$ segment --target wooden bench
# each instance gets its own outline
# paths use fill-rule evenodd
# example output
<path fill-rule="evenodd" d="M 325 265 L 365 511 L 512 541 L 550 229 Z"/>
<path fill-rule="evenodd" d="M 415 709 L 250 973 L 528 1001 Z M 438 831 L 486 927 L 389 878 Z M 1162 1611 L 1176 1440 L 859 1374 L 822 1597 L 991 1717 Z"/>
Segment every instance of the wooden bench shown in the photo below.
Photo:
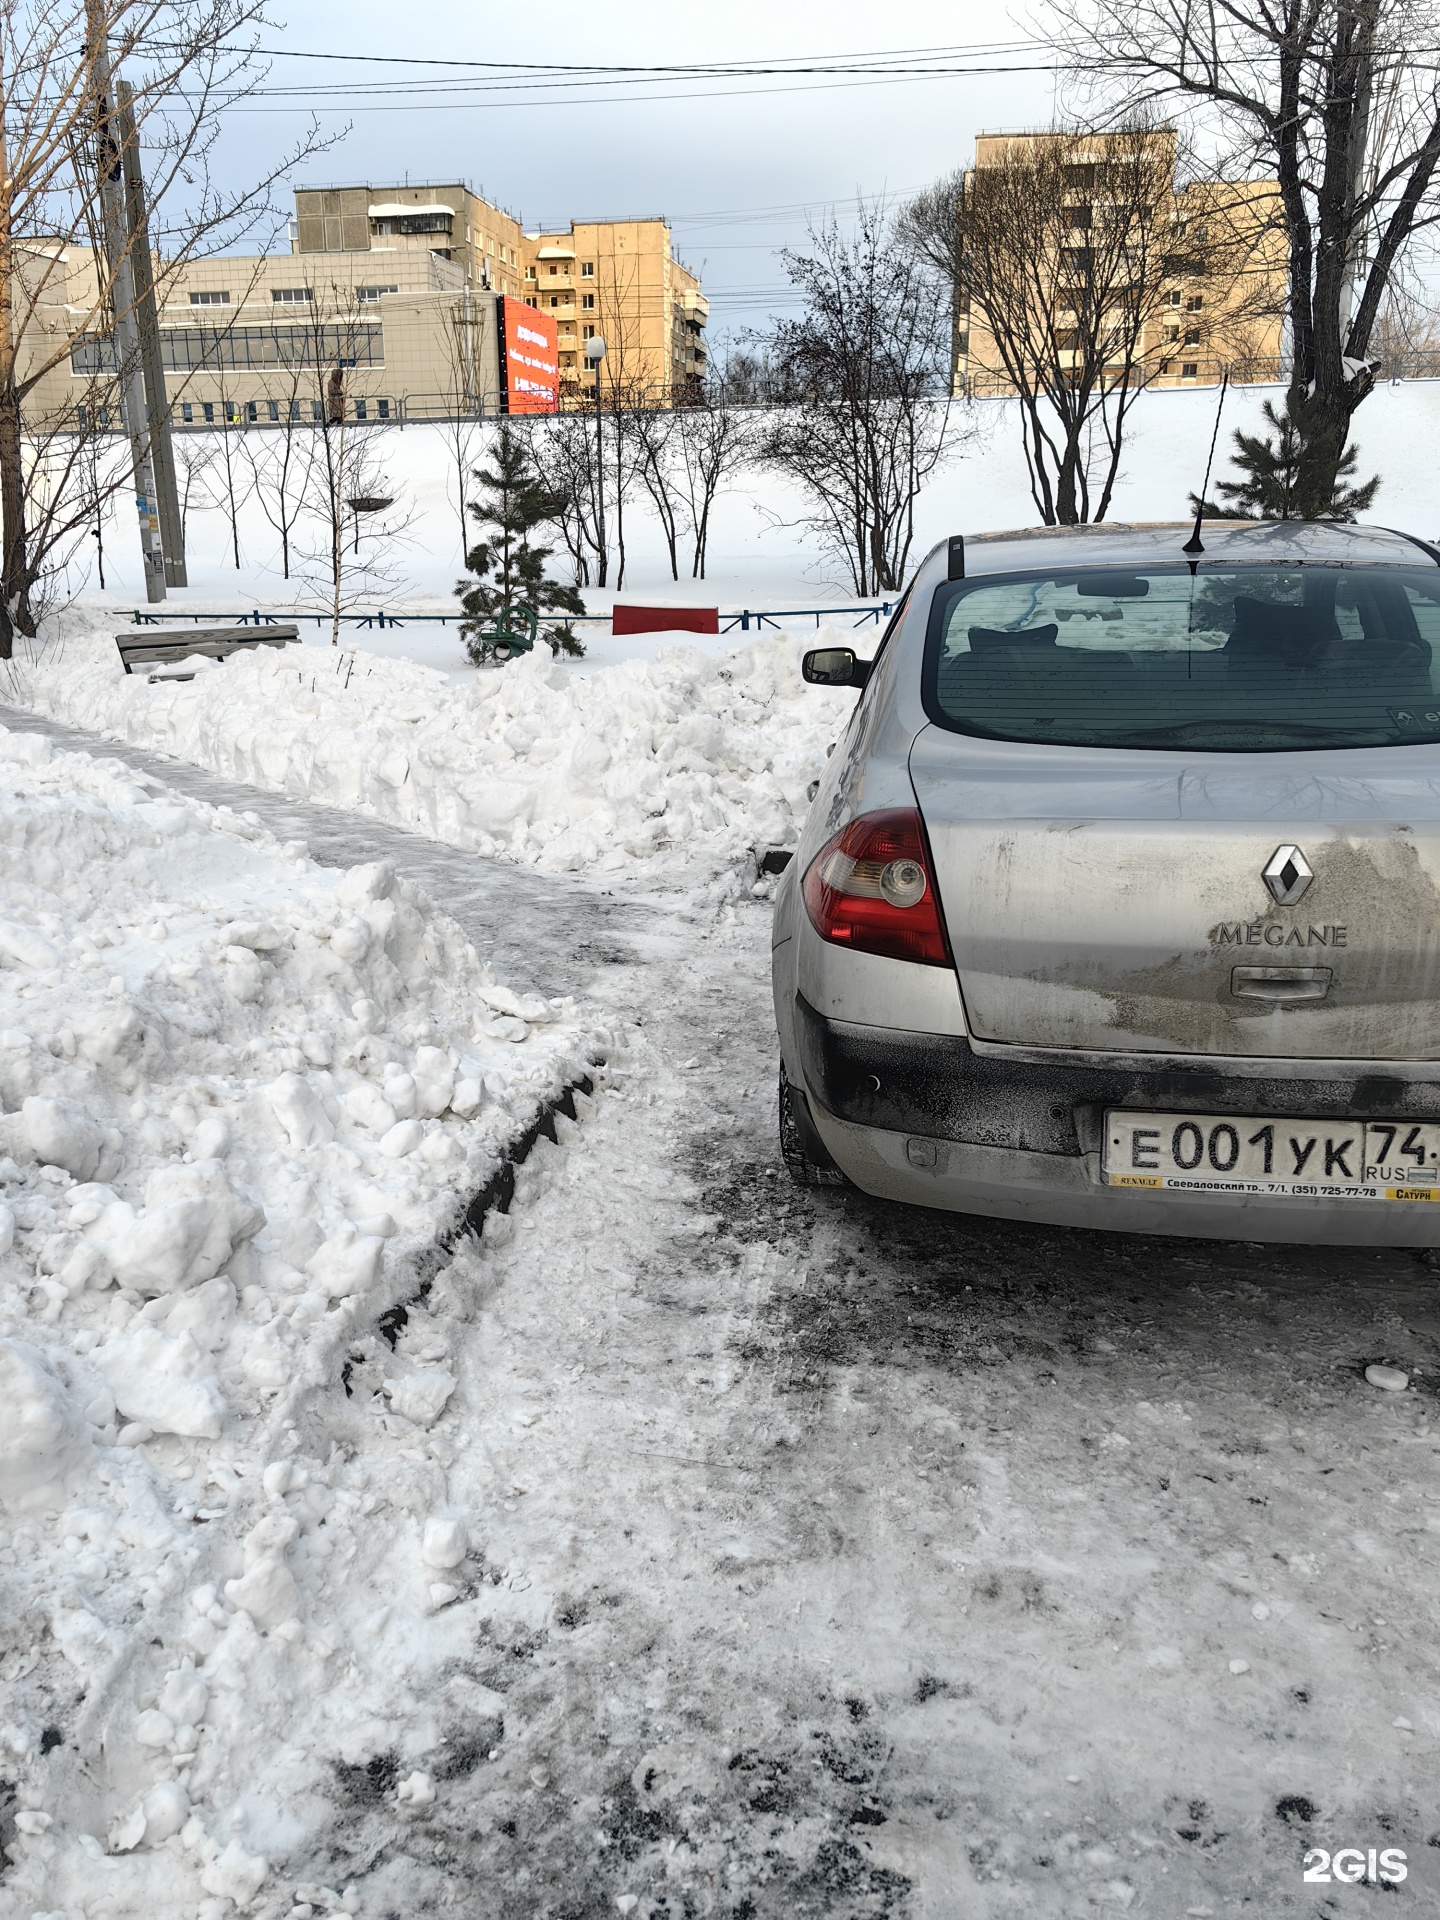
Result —
<path fill-rule="evenodd" d="M 299 630 L 296 624 L 277 624 L 266 626 L 199 627 L 191 629 L 133 627 L 114 636 L 126 675 L 137 665 L 173 662 L 198 654 L 223 660 L 236 651 L 263 646 L 282 647 L 299 639 Z M 191 679 L 194 675 L 175 675 L 176 680 Z"/>

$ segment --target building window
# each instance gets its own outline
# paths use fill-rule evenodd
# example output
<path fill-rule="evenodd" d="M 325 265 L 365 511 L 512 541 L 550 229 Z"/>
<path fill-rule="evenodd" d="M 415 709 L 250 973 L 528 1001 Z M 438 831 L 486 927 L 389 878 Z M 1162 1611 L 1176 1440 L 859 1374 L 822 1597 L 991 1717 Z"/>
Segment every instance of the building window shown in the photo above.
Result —
<path fill-rule="evenodd" d="M 215 416 L 214 407 L 213 403 L 205 402 L 201 404 L 204 421 L 208 424 L 213 424 Z"/>
<path fill-rule="evenodd" d="M 212 291 L 192 291 L 189 295 L 189 304 L 196 307 L 213 306 L 227 306 L 232 303 L 230 291 Z"/>
<path fill-rule="evenodd" d="M 595 295 L 591 293 L 582 294 L 582 305 L 583 309 L 589 311 L 594 310 L 595 306 Z"/>
<path fill-rule="evenodd" d="M 313 302 L 313 289 L 307 286 L 295 288 L 272 288 L 272 302 L 276 304 L 307 304 Z"/>
<path fill-rule="evenodd" d="M 245 413 L 246 418 L 249 423 L 256 423 L 258 419 L 258 407 L 255 401 L 246 402 Z"/>
<path fill-rule="evenodd" d="M 191 403 L 186 402 L 182 404 L 182 421 L 187 424 L 193 422 L 193 407 Z"/>
<path fill-rule="evenodd" d="M 1181 379 L 1197 379 L 1198 369 L 1197 363 L 1191 362 L 1181 364 Z"/>
<path fill-rule="evenodd" d="M 526 266 L 524 277 L 527 282 L 532 282 L 536 280 L 537 276 L 536 269 L 532 266 Z"/>
<path fill-rule="evenodd" d="M 1167 375 L 1171 372 L 1173 363 L 1167 359 L 1162 359 L 1159 363 L 1158 371 L 1161 376 Z"/>
<path fill-rule="evenodd" d="M 1184 335 L 1183 345 L 1198 345 L 1200 342 L 1200 334 L 1198 329 L 1194 328 L 1189 328 Z"/>
<path fill-rule="evenodd" d="M 388 398 L 379 398 L 376 403 L 378 417 L 383 420 L 390 418 L 390 402 Z"/>
<path fill-rule="evenodd" d="M 179 373 L 306 367 L 315 365 L 378 366 L 384 363 L 383 328 L 378 319 L 316 325 L 168 326 L 160 330 L 162 362 L 166 372 Z M 113 370 L 113 345 L 106 336 L 78 336 L 70 357 L 74 374 L 84 377 Z"/>
<path fill-rule="evenodd" d="M 594 263 L 590 262 L 586 262 L 581 264 L 581 277 L 589 278 L 593 278 L 595 273 Z"/>
<path fill-rule="evenodd" d="M 559 272 L 558 264 L 553 262 L 549 264 L 547 271 L 549 277 L 556 277 Z"/>
<path fill-rule="evenodd" d="M 269 400 L 266 404 L 268 419 L 273 423 L 278 423 L 280 415 L 279 412 L 279 403 L 274 400 Z"/>
<path fill-rule="evenodd" d="M 1166 337 L 1169 342 L 1178 342 L 1180 338 L 1180 330 L 1178 326 L 1169 326 L 1166 330 Z"/>
<path fill-rule="evenodd" d="M 440 233 L 448 235 L 452 232 L 453 217 L 448 211 L 399 216 L 387 216 L 371 219 L 371 231 L 378 236 L 403 235 L 418 235 Z"/>
<path fill-rule="evenodd" d="M 383 295 L 398 293 L 398 285 L 386 285 L 358 286 L 355 290 L 357 301 L 361 304 L 379 301 Z"/>
<path fill-rule="evenodd" d="M 592 325 L 583 325 L 581 331 L 582 338 L 587 341 L 595 336 L 596 328 Z"/>
<path fill-rule="evenodd" d="M 1166 296 L 1166 304 L 1177 307 L 1181 305 L 1182 296 L 1179 289 L 1171 289 Z"/>
<path fill-rule="evenodd" d="M 1203 295 L 1196 294 L 1186 298 L 1185 307 L 1187 311 L 1199 311 L 1203 309 Z"/>

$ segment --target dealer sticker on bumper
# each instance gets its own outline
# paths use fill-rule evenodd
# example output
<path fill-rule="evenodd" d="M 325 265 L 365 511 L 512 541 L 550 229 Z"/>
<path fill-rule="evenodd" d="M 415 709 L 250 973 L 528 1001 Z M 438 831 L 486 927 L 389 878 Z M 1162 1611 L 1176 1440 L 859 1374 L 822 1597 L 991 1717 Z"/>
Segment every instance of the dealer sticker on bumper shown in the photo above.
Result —
<path fill-rule="evenodd" d="M 1369 1120 L 1353 1122 L 1216 1115 L 1113 1111 L 1107 1113 L 1103 1170 L 1106 1185 L 1139 1189 L 1302 1198 L 1412 1202 L 1440 1201 L 1440 1124 Z"/>

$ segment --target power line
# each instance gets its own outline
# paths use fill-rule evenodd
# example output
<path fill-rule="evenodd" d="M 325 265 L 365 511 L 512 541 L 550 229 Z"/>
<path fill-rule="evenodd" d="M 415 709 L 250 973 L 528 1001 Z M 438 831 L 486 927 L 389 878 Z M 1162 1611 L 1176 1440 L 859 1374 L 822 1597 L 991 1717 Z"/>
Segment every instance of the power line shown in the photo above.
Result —
<path fill-rule="evenodd" d="M 893 49 L 854 55 L 810 55 L 780 56 L 769 64 L 742 59 L 733 61 L 636 65 L 617 63 L 592 64 L 456 60 L 422 56 L 339 53 L 327 50 L 282 49 L 257 47 L 254 51 L 267 57 L 292 58 L 372 64 L 420 66 L 557 75 L 621 75 L 671 77 L 686 75 L 713 77 L 724 74 L 780 74 L 858 70 L 858 63 L 893 61 L 912 58 L 937 59 L 962 54 L 1007 53 L 1021 51 L 1042 44 L 1030 39 L 1008 41 L 959 43 L 946 46 Z"/>
<path fill-rule="evenodd" d="M 802 86 L 740 87 L 667 94 L 645 94 L 576 99 L 551 93 L 519 98 L 487 98 L 483 103 L 488 109 L 533 108 L 552 104 L 576 107 L 752 97 L 777 97 L 788 94 L 916 83 L 923 80 L 987 77 L 1000 73 L 1052 72 L 1054 62 L 1039 65 L 1023 65 L 838 81 L 814 81 Z M 231 107 L 227 111 L 254 114 L 292 113 L 305 110 L 305 102 L 314 97 L 307 93 L 296 93 L 293 106 Z M 351 113 L 414 112 L 418 101 L 396 97 L 390 105 L 350 105 Z M 477 102 L 443 100 L 433 96 L 423 96 L 428 111 L 472 111 Z M 231 97 L 245 99 L 270 97 L 265 89 L 255 89 Z"/>

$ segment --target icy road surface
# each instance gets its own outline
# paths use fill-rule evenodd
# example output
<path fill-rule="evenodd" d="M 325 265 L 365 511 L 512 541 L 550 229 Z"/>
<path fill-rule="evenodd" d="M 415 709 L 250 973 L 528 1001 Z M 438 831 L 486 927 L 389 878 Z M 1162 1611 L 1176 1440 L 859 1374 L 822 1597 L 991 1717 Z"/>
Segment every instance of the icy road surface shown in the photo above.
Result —
<path fill-rule="evenodd" d="M 299 807 L 21 715 L 0 720 L 145 767 L 195 795 L 246 807 L 325 861 L 389 858 L 451 912 L 515 987 L 588 995 L 623 1016 L 629 1034 L 580 1133 L 531 1156 L 509 1222 L 493 1222 L 470 1264 L 472 1320 L 456 1330 L 457 1413 L 473 1439 L 448 1468 L 447 1499 L 467 1516 L 488 1577 L 412 1645 L 376 1637 L 374 1669 L 351 1676 L 367 1704 L 364 1754 L 336 1762 L 328 1802 L 296 1813 L 294 1853 L 277 1858 L 256 1913 L 286 1915 L 291 1895 L 367 1916 L 825 1916 L 1336 1915 L 1367 1910 L 1381 1889 L 1301 1880 L 1306 1848 L 1402 1851 L 1396 1914 L 1440 1908 L 1436 1267 L 1415 1255 L 1171 1242 L 1002 1226 L 791 1188 L 775 1161 L 767 908 L 706 922 L 462 854 L 329 809 Z M 1362 1376 L 1378 1360 L 1410 1370 L 1409 1392 L 1379 1393 Z"/>

